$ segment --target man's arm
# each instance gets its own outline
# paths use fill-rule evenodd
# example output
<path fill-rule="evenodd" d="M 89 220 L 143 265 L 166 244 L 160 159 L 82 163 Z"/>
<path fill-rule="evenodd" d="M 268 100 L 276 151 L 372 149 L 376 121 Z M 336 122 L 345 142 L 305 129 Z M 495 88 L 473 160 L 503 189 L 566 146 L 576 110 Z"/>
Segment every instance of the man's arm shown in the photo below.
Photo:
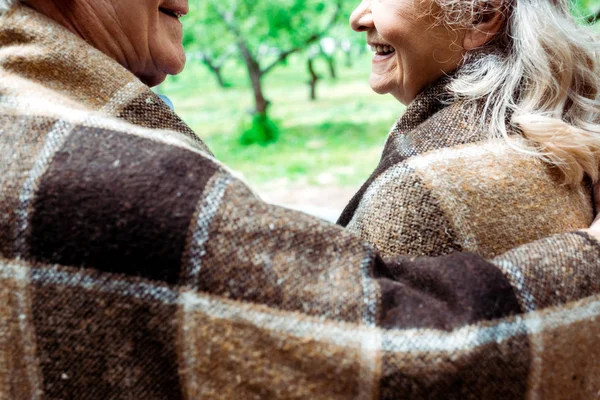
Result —
<path fill-rule="evenodd" d="M 27 218 L 13 255 L 2 259 L 5 333 L 4 348 L 15 348 L 2 359 L 11 366 L 8 386 L 64 397 L 95 393 L 106 398 L 127 391 L 137 398 L 164 397 L 400 397 L 522 395 L 535 389 L 528 380 L 544 350 L 533 350 L 532 338 L 557 333 L 555 320 L 575 309 L 576 318 L 560 325 L 560 340 L 552 348 L 567 351 L 566 343 L 584 330 L 590 332 L 599 282 L 594 270 L 600 251 L 597 241 L 582 233 L 568 233 L 530 244 L 489 262 L 469 253 L 438 258 L 382 260 L 371 247 L 343 229 L 300 213 L 263 203 L 222 164 L 172 137 L 122 124 L 89 122 L 74 126 L 54 152 L 32 189 Z M 576 369 L 593 360 L 595 347 L 581 338 L 575 374 L 586 382 L 564 381 L 568 388 L 594 389 L 595 369 Z M 544 271 L 562 269 L 538 291 L 530 271 Z M 538 381 L 551 388 L 548 376 L 543 369 Z M 557 286 L 570 288 L 567 295 L 552 294 Z"/>

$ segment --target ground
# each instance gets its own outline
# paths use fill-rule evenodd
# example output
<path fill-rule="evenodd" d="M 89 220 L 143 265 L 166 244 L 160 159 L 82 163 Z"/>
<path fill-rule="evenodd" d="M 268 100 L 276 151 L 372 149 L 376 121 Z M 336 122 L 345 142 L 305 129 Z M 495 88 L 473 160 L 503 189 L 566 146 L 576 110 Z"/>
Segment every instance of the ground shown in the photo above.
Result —
<path fill-rule="evenodd" d="M 301 211 L 332 222 L 336 222 L 345 206 L 359 188 L 344 186 L 322 186 L 299 184 L 286 184 L 276 183 L 259 185 L 256 190 L 263 200 L 275 204 Z"/>

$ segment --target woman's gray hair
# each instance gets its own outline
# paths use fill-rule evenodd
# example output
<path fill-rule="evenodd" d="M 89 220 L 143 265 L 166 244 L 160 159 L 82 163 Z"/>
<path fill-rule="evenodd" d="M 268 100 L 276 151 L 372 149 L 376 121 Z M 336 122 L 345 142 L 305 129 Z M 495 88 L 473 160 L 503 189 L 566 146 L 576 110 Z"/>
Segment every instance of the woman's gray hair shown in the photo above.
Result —
<path fill-rule="evenodd" d="M 541 158 L 561 171 L 566 183 L 580 183 L 586 174 L 596 181 L 600 176 L 600 46 L 597 36 L 589 27 L 578 25 L 570 11 L 568 0 L 434 0 L 441 10 L 439 17 L 443 23 L 459 28 L 474 27 L 480 13 L 494 11 L 504 13 L 506 22 L 504 27 L 489 44 L 466 55 L 464 62 L 449 86 L 455 97 L 471 103 L 474 108 L 483 105 L 482 124 L 488 125 L 492 136 L 505 138 L 513 148 Z M 519 129 L 525 138 L 525 142 L 512 140 L 507 132 Z"/>
<path fill-rule="evenodd" d="M 0 0 L 0 12 L 6 11 L 10 9 L 14 4 L 20 1 L 21 0 Z"/>

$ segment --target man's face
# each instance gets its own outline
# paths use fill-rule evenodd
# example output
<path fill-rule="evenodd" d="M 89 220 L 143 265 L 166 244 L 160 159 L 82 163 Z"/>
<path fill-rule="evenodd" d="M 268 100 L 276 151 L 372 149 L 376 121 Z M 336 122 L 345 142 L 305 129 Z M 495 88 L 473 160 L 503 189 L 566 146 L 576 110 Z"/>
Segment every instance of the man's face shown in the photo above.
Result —
<path fill-rule="evenodd" d="M 182 71 L 185 64 L 185 55 L 182 43 L 183 29 L 179 18 L 188 12 L 188 0 L 110 0 L 116 18 L 108 20 L 105 23 L 115 25 L 115 29 L 121 29 L 126 37 L 130 47 L 125 49 L 125 58 L 133 60 L 127 65 L 136 75 L 150 85 L 154 85 L 163 81 L 167 74 L 176 74 Z"/>
<path fill-rule="evenodd" d="M 182 43 L 183 29 L 179 18 L 188 12 L 188 0 L 69 0 L 62 3 L 63 12 L 76 32 L 91 44 L 116 60 L 147 84 L 153 86 L 163 81 L 168 74 L 178 74 L 185 66 L 185 55 Z"/>

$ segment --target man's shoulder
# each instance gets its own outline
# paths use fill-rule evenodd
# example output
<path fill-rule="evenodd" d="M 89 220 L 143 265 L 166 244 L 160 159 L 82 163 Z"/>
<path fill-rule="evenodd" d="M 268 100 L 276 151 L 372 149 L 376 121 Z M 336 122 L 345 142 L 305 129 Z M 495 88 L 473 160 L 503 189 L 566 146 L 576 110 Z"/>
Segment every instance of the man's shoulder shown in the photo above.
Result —
<path fill-rule="evenodd" d="M 13 217 L 0 220 L 1 239 L 18 239 L 36 259 L 68 265 L 93 265 L 100 269 L 128 265 L 137 270 L 143 264 L 145 271 L 156 271 L 149 277 L 169 281 L 177 278 L 167 276 L 177 269 L 192 216 L 209 180 L 216 174 L 230 175 L 220 163 L 194 146 L 190 139 L 178 132 L 147 129 L 97 114 L 74 111 L 60 118 L 47 114 L 4 112 L 0 109 L 3 133 L 0 137 L 0 148 L 3 154 L 10 154 L 10 162 L 0 162 L 1 189 L 0 202 L 6 214 Z"/>

